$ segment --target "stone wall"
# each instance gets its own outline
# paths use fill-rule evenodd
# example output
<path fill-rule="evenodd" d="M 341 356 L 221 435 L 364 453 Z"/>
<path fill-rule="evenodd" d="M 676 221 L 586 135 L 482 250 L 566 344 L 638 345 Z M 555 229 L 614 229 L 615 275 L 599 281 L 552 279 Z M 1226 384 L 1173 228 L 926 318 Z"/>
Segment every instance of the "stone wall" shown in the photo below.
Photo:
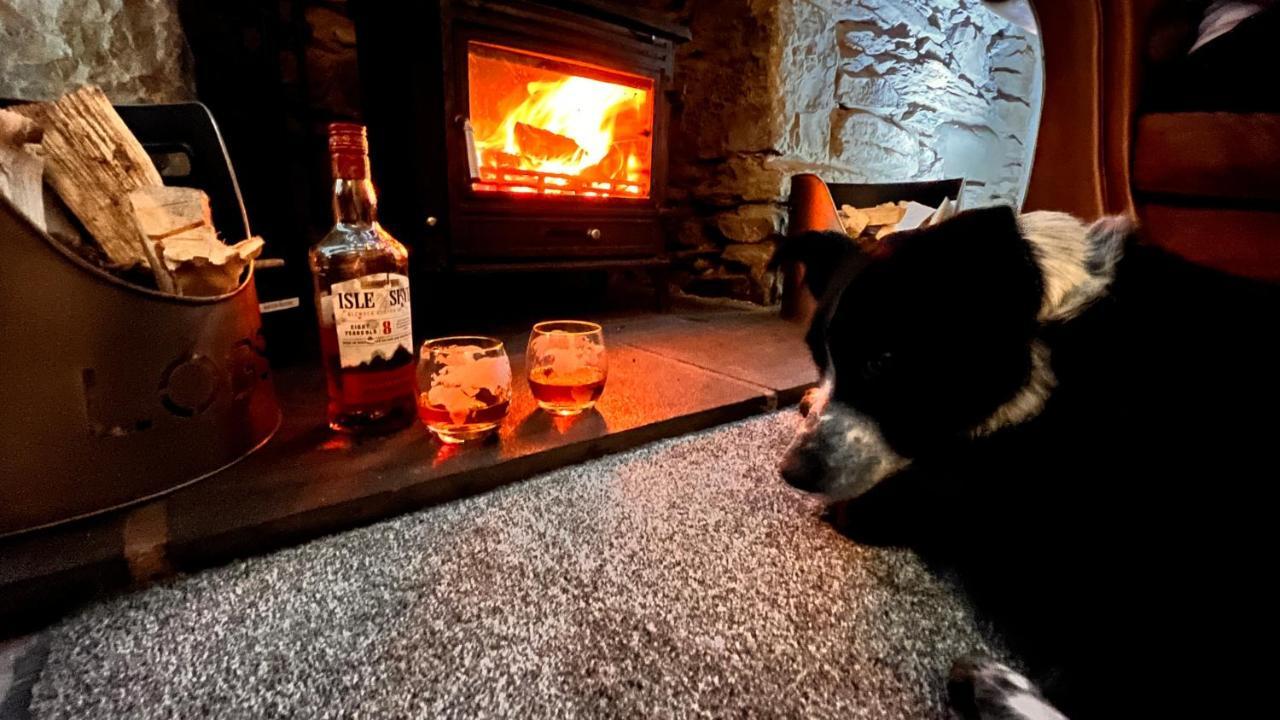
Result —
<path fill-rule="evenodd" d="M 887 182 L 956 177 L 968 178 L 964 204 L 1020 203 L 1034 141 L 1040 97 L 1038 41 L 974 0 L 797 0 L 781 3 L 762 0 L 691 0 L 657 4 L 685 19 L 695 36 L 679 53 L 673 97 L 672 186 L 672 237 L 678 265 L 677 281 L 691 292 L 732 296 L 767 303 L 776 299 L 777 279 L 765 268 L 773 249 L 772 237 L 785 228 L 784 206 L 792 173 L 814 171 L 830 182 Z"/>
<path fill-rule="evenodd" d="M 0 98 L 39 100 L 56 98 L 68 90 L 86 84 L 98 84 L 115 103 L 168 102 L 192 99 L 195 95 L 189 54 L 177 11 L 177 0 L 0 0 Z"/>

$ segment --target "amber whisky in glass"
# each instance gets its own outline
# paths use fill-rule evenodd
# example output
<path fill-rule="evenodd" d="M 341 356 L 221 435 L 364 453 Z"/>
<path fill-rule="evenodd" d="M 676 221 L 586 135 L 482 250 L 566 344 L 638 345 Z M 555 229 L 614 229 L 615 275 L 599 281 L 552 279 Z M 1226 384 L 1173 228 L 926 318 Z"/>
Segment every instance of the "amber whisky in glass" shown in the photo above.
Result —
<path fill-rule="evenodd" d="M 496 429 L 509 412 L 511 393 L 511 368 L 503 343 L 495 338 L 476 336 L 458 336 L 427 340 L 420 349 L 418 371 L 418 411 L 423 424 L 443 443 L 454 444 L 485 438 Z"/>
<path fill-rule="evenodd" d="M 595 323 L 580 321 L 547 321 L 536 324 L 531 332 L 526 358 L 528 381 L 531 393 L 543 410 L 558 416 L 574 416 L 592 408 L 603 393 L 607 376 L 607 358 L 601 326 Z"/>

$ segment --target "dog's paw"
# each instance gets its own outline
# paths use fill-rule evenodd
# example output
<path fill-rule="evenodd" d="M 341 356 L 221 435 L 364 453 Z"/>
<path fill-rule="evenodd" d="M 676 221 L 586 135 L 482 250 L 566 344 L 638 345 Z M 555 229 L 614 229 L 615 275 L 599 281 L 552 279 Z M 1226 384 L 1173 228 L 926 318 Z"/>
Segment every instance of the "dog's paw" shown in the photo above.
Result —
<path fill-rule="evenodd" d="M 962 720 L 1068 720 L 1065 716 L 1046 701 L 1028 679 L 1002 664 L 985 657 L 969 656 L 957 660 L 951 668 L 947 688 L 951 707 Z"/>

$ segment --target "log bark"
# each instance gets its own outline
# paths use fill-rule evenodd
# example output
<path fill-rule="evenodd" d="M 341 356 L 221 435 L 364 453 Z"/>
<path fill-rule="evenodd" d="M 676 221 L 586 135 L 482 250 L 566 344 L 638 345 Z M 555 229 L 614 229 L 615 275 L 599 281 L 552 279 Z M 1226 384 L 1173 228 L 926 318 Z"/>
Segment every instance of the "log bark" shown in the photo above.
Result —
<path fill-rule="evenodd" d="M 141 188 L 162 186 L 163 182 L 154 164 L 99 88 L 89 86 L 81 88 L 51 103 L 38 103 L 14 107 L 14 111 L 35 121 L 44 131 L 42 146 L 46 157 L 46 179 L 93 237 L 110 261 L 122 266 L 152 265 L 134 219 L 128 193 Z"/>

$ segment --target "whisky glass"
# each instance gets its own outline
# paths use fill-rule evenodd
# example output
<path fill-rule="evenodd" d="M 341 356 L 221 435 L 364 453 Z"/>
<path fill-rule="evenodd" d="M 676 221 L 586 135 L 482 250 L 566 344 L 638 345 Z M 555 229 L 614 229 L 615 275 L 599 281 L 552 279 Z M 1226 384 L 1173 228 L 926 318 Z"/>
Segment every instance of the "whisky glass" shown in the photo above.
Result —
<path fill-rule="evenodd" d="M 559 416 L 573 416 L 592 408 L 603 392 L 607 375 L 607 355 L 601 326 L 595 323 L 581 321 L 559 320 L 536 323 L 531 331 L 526 357 L 528 380 L 531 392 L 542 409 Z"/>
<path fill-rule="evenodd" d="M 457 336 L 427 340 L 421 347 L 418 369 L 418 410 L 421 421 L 441 442 L 456 444 L 483 438 L 495 430 L 508 413 L 511 396 L 511 368 L 503 343 L 495 338 L 477 336 Z"/>

